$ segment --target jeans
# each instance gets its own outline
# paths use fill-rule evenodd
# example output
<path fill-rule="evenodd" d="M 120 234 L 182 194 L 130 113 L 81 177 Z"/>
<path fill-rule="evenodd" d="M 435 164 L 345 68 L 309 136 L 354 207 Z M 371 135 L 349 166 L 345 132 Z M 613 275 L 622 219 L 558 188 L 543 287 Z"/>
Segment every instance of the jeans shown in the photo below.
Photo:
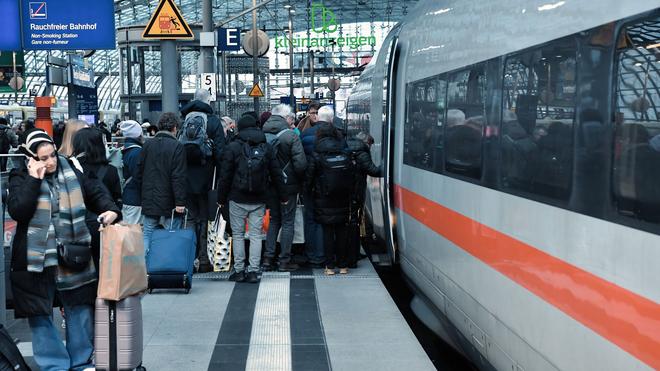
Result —
<path fill-rule="evenodd" d="M 182 217 L 175 215 L 173 223 L 171 217 L 160 217 L 144 216 L 143 225 L 143 236 L 144 240 L 145 256 L 147 255 L 150 247 L 150 242 L 151 236 L 154 230 L 158 228 L 161 224 L 164 228 L 169 229 L 172 222 L 172 229 L 181 229 L 183 222 Z"/>
<path fill-rule="evenodd" d="M 339 223 L 337 224 L 326 224 L 322 225 L 326 259 L 326 267 L 331 268 L 335 268 L 336 265 L 340 268 L 348 268 L 347 244 L 348 240 L 348 227 L 346 223 Z"/>
<path fill-rule="evenodd" d="M 93 367 L 94 335 L 94 328 L 93 305 L 81 305 L 72 307 L 64 307 L 66 319 L 66 347 L 59 337 L 59 333 L 53 323 L 52 316 L 41 316 L 29 318 L 28 322 L 31 330 L 34 359 L 42 371 L 64 371 L 68 370 L 79 371 L 89 367 Z"/>
<path fill-rule="evenodd" d="M 297 203 L 295 197 L 290 197 L 288 203 L 283 205 L 277 200 L 272 203 L 270 213 L 270 220 L 269 229 L 267 233 L 265 257 L 272 259 L 275 257 L 277 238 L 281 227 L 280 245 L 281 249 L 279 259 L 279 263 L 289 263 L 291 259 L 291 249 L 294 235 L 295 215 Z"/>
<path fill-rule="evenodd" d="M 245 260 L 246 256 L 245 249 L 245 220 L 248 220 L 249 229 L 248 231 L 250 243 L 248 272 L 258 272 L 260 268 L 263 219 L 265 212 L 265 204 L 243 204 L 230 201 L 229 203 L 230 223 L 232 227 L 233 239 L 234 269 L 237 273 L 245 270 Z"/>
<path fill-rule="evenodd" d="M 142 224 L 142 207 L 140 206 L 127 205 L 123 205 L 122 210 L 122 221 L 128 224 Z"/>
<path fill-rule="evenodd" d="M 305 233 L 305 254 L 310 263 L 317 264 L 323 264 L 325 260 L 323 232 L 321 225 L 316 223 L 314 215 L 314 207 L 313 196 L 311 192 L 305 192 L 303 197 L 305 206 L 304 210 L 305 226 L 304 235 Z"/>

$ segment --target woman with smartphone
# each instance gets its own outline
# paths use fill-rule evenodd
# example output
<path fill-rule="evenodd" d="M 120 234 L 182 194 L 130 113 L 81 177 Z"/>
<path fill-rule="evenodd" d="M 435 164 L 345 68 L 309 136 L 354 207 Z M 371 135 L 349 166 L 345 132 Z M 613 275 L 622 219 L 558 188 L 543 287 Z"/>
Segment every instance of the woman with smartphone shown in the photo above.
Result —
<path fill-rule="evenodd" d="M 120 211 L 108 192 L 97 179 L 85 177 L 65 158 L 58 155 L 52 138 L 38 128 L 26 133 L 26 142 L 19 149 L 28 159 L 26 168 L 13 170 L 9 177 L 8 211 L 18 225 L 12 246 L 11 278 L 16 318 L 27 318 L 31 329 L 34 358 L 41 370 L 82 370 L 93 365 L 93 314 L 97 285 L 96 271 L 91 252 L 91 237 L 85 221 L 85 216 L 88 209 L 98 214 L 107 225 L 120 217 Z M 65 347 L 52 320 L 53 306 L 56 298 L 62 303 L 67 319 Z"/>

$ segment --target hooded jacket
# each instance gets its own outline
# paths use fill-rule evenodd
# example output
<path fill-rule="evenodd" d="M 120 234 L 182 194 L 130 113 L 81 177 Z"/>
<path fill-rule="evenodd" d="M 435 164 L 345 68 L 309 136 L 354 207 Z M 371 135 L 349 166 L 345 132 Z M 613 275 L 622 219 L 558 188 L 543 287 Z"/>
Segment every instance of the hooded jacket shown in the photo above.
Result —
<path fill-rule="evenodd" d="M 304 180 L 305 171 L 307 167 L 307 159 L 299 136 L 292 130 L 290 130 L 288 124 L 284 118 L 280 116 L 272 116 L 266 123 L 263 128 L 263 132 L 275 135 L 285 130 L 279 138 L 279 144 L 277 150 L 278 161 L 282 169 L 287 176 L 285 183 L 286 191 L 287 195 L 295 195 L 301 191 L 301 187 Z"/>
<path fill-rule="evenodd" d="M 264 193 L 252 193 L 244 192 L 232 186 L 234 182 L 237 166 L 243 155 L 243 147 L 244 143 L 254 146 L 262 143 L 266 143 L 266 138 L 263 132 L 255 126 L 251 127 L 241 128 L 234 141 L 228 144 L 224 152 L 221 170 L 220 183 L 218 189 L 218 202 L 222 205 L 226 205 L 228 201 L 233 201 L 237 203 L 250 204 L 265 204 L 268 196 Z M 283 181 L 282 172 L 278 162 L 274 155 L 272 148 L 268 145 L 266 155 L 267 166 L 271 181 L 276 188 L 281 201 L 288 201 Z"/>
<path fill-rule="evenodd" d="M 192 112 L 198 112 L 207 114 L 207 136 L 214 142 L 213 159 L 204 165 L 188 164 L 187 169 L 187 189 L 189 194 L 204 194 L 211 189 L 213 176 L 214 166 L 219 172 L 221 164 L 222 154 L 226 141 L 225 135 L 222 124 L 219 118 L 213 114 L 213 110 L 210 105 L 198 100 L 193 100 L 180 110 L 183 117 Z"/>
<path fill-rule="evenodd" d="M 320 156 L 324 153 L 335 153 L 345 151 L 345 142 L 341 140 L 331 137 L 323 137 L 318 140 L 315 146 L 315 151 L 313 155 L 310 159 L 306 175 L 306 187 L 311 187 L 313 191 L 314 203 L 314 217 L 319 224 L 330 224 L 347 223 L 350 210 L 350 196 L 344 197 L 330 196 L 326 196 L 321 193 L 317 184 L 320 180 L 322 168 Z"/>
<path fill-rule="evenodd" d="M 169 216 L 176 206 L 186 206 L 186 160 L 184 146 L 176 139 L 172 133 L 161 131 L 146 142 L 140 155 L 139 175 L 137 181 L 141 184 L 142 214 L 149 217 Z"/>

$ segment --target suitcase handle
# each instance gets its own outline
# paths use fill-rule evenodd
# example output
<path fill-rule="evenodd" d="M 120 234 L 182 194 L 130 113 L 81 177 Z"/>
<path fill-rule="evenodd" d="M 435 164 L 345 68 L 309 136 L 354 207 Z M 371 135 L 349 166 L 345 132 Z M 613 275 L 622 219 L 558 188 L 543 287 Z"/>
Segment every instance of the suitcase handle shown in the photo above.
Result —
<path fill-rule="evenodd" d="M 171 219 L 170 224 L 170 226 L 169 230 L 173 230 L 173 225 L 174 217 L 176 209 L 172 209 Z M 189 212 L 187 208 L 185 209 L 184 224 L 183 229 L 186 229 L 187 227 L 187 222 L 188 214 Z"/>

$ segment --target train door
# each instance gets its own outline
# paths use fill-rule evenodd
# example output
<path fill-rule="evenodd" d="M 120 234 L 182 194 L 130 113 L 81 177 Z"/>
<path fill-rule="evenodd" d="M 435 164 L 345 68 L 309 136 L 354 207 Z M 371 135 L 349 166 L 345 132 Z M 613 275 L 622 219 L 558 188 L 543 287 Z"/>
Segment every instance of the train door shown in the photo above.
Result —
<path fill-rule="evenodd" d="M 383 161 L 382 165 L 383 173 L 383 181 L 381 182 L 382 206 L 389 262 L 391 264 L 395 263 L 397 258 L 396 217 L 396 213 L 394 205 L 394 177 L 395 131 L 396 126 L 395 122 L 397 68 L 399 58 L 398 29 L 393 37 L 390 47 L 385 58 L 385 75 L 383 81 L 383 122 L 382 139 Z"/>

